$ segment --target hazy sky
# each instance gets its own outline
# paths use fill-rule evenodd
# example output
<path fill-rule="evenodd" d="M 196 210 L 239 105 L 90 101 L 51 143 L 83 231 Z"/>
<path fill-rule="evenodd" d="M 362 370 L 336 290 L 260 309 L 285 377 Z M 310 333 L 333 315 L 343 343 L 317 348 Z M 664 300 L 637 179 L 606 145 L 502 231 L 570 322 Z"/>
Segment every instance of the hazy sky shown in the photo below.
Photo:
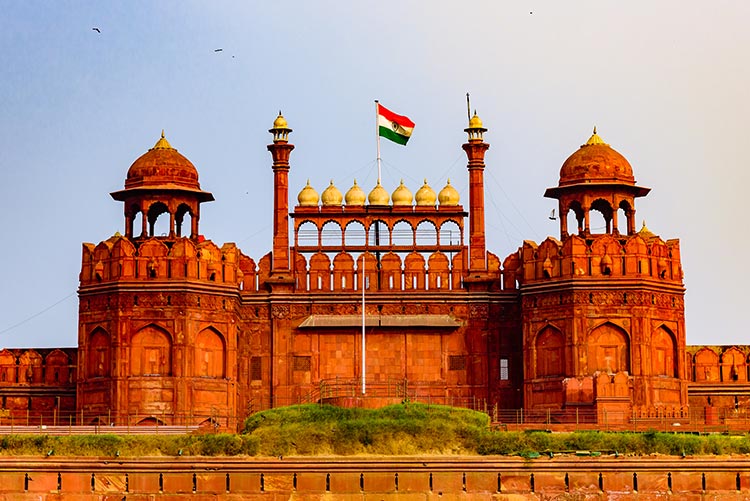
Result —
<path fill-rule="evenodd" d="M 750 271 L 745 251 L 750 245 L 744 190 L 750 183 L 747 159 L 750 74 L 750 2 L 738 1 L 390 1 L 240 1 L 78 2 L 4 1 L 0 18 L 0 229 L 4 235 L 0 256 L 5 271 L 0 286 L 0 347 L 77 345 L 77 291 L 82 242 L 97 243 L 124 229 L 123 206 L 108 195 L 122 188 L 128 167 L 166 131 L 167 140 L 198 167 L 202 189 L 213 193 L 217 201 L 202 206 L 201 233 L 219 244 L 234 242 L 256 261 L 271 249 L 272 177 L 268 130 L 280 108 L 293 129 L 290 181 L 291 204 L 307 178 L 320 193 L 331 178 L 344 193 L 355 178 L 369 192 L 376 180 L 373 99 L 411 118 L 417 125 L 407 147 L 383 143 L 383 185 L 392 193 L 401 178 L 415 193 L 424 178 L 438 191 L 449 177 L 468 207 L 465 139 L 467 90 L 487 129 L 486 212 L 488 249 L 502 258 L 518 249 L 524 239 L 541 241 L 548 235 L 559 236 L 557 223 L 546 218 L 558 202 L 542 197 L 545 188 L 557 185 L 561 163 L 597 129 L 602 138 L 631 161 L 638 184 L 653 190 L 637 202 L 637 219 L 663 238 L 680 238 L 686 286 L 687 339 L 690 344 L 750 343 L 742 325 Z"/>

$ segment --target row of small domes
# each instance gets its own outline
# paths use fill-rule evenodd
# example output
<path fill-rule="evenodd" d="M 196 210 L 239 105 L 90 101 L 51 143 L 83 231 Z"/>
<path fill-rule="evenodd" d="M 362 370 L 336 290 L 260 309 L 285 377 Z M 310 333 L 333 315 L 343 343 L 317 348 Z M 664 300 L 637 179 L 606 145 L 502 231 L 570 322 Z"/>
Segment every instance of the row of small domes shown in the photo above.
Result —
<path fill-rule="evenodd" d="M 364 206 L 366 201 L 371 205 L 388 205 L 391 199 L 394 206 L 411 206 L 415 200 L 417 206 L 435 206 L 437 201 L 442 206 L 458 206 L 460 198 L 458 192 L 450 183 L 449 178 L 444 188 L 436 195 L 435 191 L 429 186 L 426 179 L 415 195 L 404 185 L 403 180 L 390 197 L 388 193 L 378 180 L 377 184 L 367 196 L 355 180 L 353 184 L 344 197 L 331 179 L 330 185 L 319 196 L 308 180 L 306 185 L 300 192 L 297 198 L 300 206 L 307 207 L 318 206 L 320 201 L 325 206 L 341 206 L 343 201 L 348 206 Z"/>

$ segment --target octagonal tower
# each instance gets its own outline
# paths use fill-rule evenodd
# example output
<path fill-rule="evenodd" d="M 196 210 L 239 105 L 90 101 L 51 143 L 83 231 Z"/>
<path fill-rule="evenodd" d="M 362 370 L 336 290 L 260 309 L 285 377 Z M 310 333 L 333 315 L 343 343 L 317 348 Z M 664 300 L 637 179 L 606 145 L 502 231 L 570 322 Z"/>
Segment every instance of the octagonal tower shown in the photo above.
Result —
<path fill-rule="evenodd" d="M 589 140 L 568 158 L 561 168 L 558 186 L 546 190 L 545 196 L 559 200 L 560 240 L 550 237 L 540 244 L 526 241 L 519 251 L 524 355 L 524 406 L 531 409 L 545 409 L 594 416 L 601 422 L 627 422 L 634 417 L 660 415 L 678 418 L 687 413 L 687 371 L 685 365 L 684 289 L 678 240 L 664 240 L 647 229 L 635 231 L 635 199 L 646 195 L 651 190 L 636 185 L 632 168 L 625 157 L 606 144 L 595 131 Z M 598 212 L 603 220 L 600 227 L 592 227 L 591 212 Z M 626 221 L 626 231 L 618 231 L 618 211 Z M 567 223 L 570 214 L 578 230 L 570 233 Z"/>

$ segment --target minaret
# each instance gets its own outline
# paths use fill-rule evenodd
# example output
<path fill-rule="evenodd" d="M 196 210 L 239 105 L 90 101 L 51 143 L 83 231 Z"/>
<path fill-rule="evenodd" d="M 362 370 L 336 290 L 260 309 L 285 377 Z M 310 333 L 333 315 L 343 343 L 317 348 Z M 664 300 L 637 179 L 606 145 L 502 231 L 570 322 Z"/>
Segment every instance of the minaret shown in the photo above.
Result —
<path fill-rule="evenodd" d="M 469 274 L 472 278 L 477 274 L 482 274 L 487 272 L 486 255 L 484 210 L 484 185 L 483 172 L 485 167 L 484 158 L 486 152 L 490 145 L 483 141 L 483 133 L 487 131 L 475 111 L 474 115 L 469 121 L 469 127 L 464 130 L 468 135 L 468 143 L 461 145 L 467 154 L 468 160 L 469 182 L 469 243 L 470 247 L 469 268 Z"/>
<path fill-rule="evenodd" d="M 288 135 L 292 131 L 280 111 L 278 116 L 275 120 L 273 126 L 269 131 L 273 136 L 273 144 L 266 146 L 273 156 L 274 188 L 274 211 L 272 264 L 271 275 L 285 275 L 290 272 L 289 249 L 289 236 L 288 219 L 289 215 L 288 198 L 288 178 L 290 153 L 294 149 L 294 145 L 288 142 Z"/>

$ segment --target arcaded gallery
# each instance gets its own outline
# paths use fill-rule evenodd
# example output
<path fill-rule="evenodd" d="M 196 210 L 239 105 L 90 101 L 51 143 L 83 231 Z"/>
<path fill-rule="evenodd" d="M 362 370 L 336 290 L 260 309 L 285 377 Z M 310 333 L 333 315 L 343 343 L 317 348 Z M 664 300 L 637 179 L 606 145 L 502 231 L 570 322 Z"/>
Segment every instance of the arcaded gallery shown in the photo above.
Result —
<path fill-rule="evenodd" d="M 363 187 L 348 178 L 344 195 L 333 181 L 319 193 L 311 184 L 294 189 L 297 203 L 290 206 L 289 170 L 294 168 L 290 128 L 280 113 L 269 132 L 273 179 L 273 238 L 266 256 L 247 256 L 233 243 L 216 244 L 209 239 L 211 221 L 200 221 L 201 204 L 215 199 L 200 186 L 197 168 L 162 137 L 128 168 L 123 189 L 110 195 L 123 206 L 124 221 L 112 221 L 113 235 L 97 244 L 83 243 L 79 290 L 78 349 L 7 348 L 0 351 L 0 424 L 206 426 L 235 430 L 247 414 L 272 407 L 314 402 L 372 407 L 409 401 L 469 407 L 487 412 L 496 423 L 629 427 L 636 423 L 724 425 L 749 421 L 748 346 L 686 346 L 684 287 L 679 241 L 652 233 L 636 214 L 637 201 L 651 190 L 637 184 L 631 164 L 595 132 L 561 164 L 558 182 L 542 194 L 558 201 L 559 234 L 540 243 L 524 240 L 516 252 L 501 257 L 486 248 L 484 174 L 487 130 L 475 113 L 466 129 L 468 200 L 462 200 L 448 179 L 425 180 L 422 186 Z M 606 223 L 602 233 L 592 232 L 591 212 Z M 156 234 L 156 222 L 169 220 L 169 232 Z"/>

